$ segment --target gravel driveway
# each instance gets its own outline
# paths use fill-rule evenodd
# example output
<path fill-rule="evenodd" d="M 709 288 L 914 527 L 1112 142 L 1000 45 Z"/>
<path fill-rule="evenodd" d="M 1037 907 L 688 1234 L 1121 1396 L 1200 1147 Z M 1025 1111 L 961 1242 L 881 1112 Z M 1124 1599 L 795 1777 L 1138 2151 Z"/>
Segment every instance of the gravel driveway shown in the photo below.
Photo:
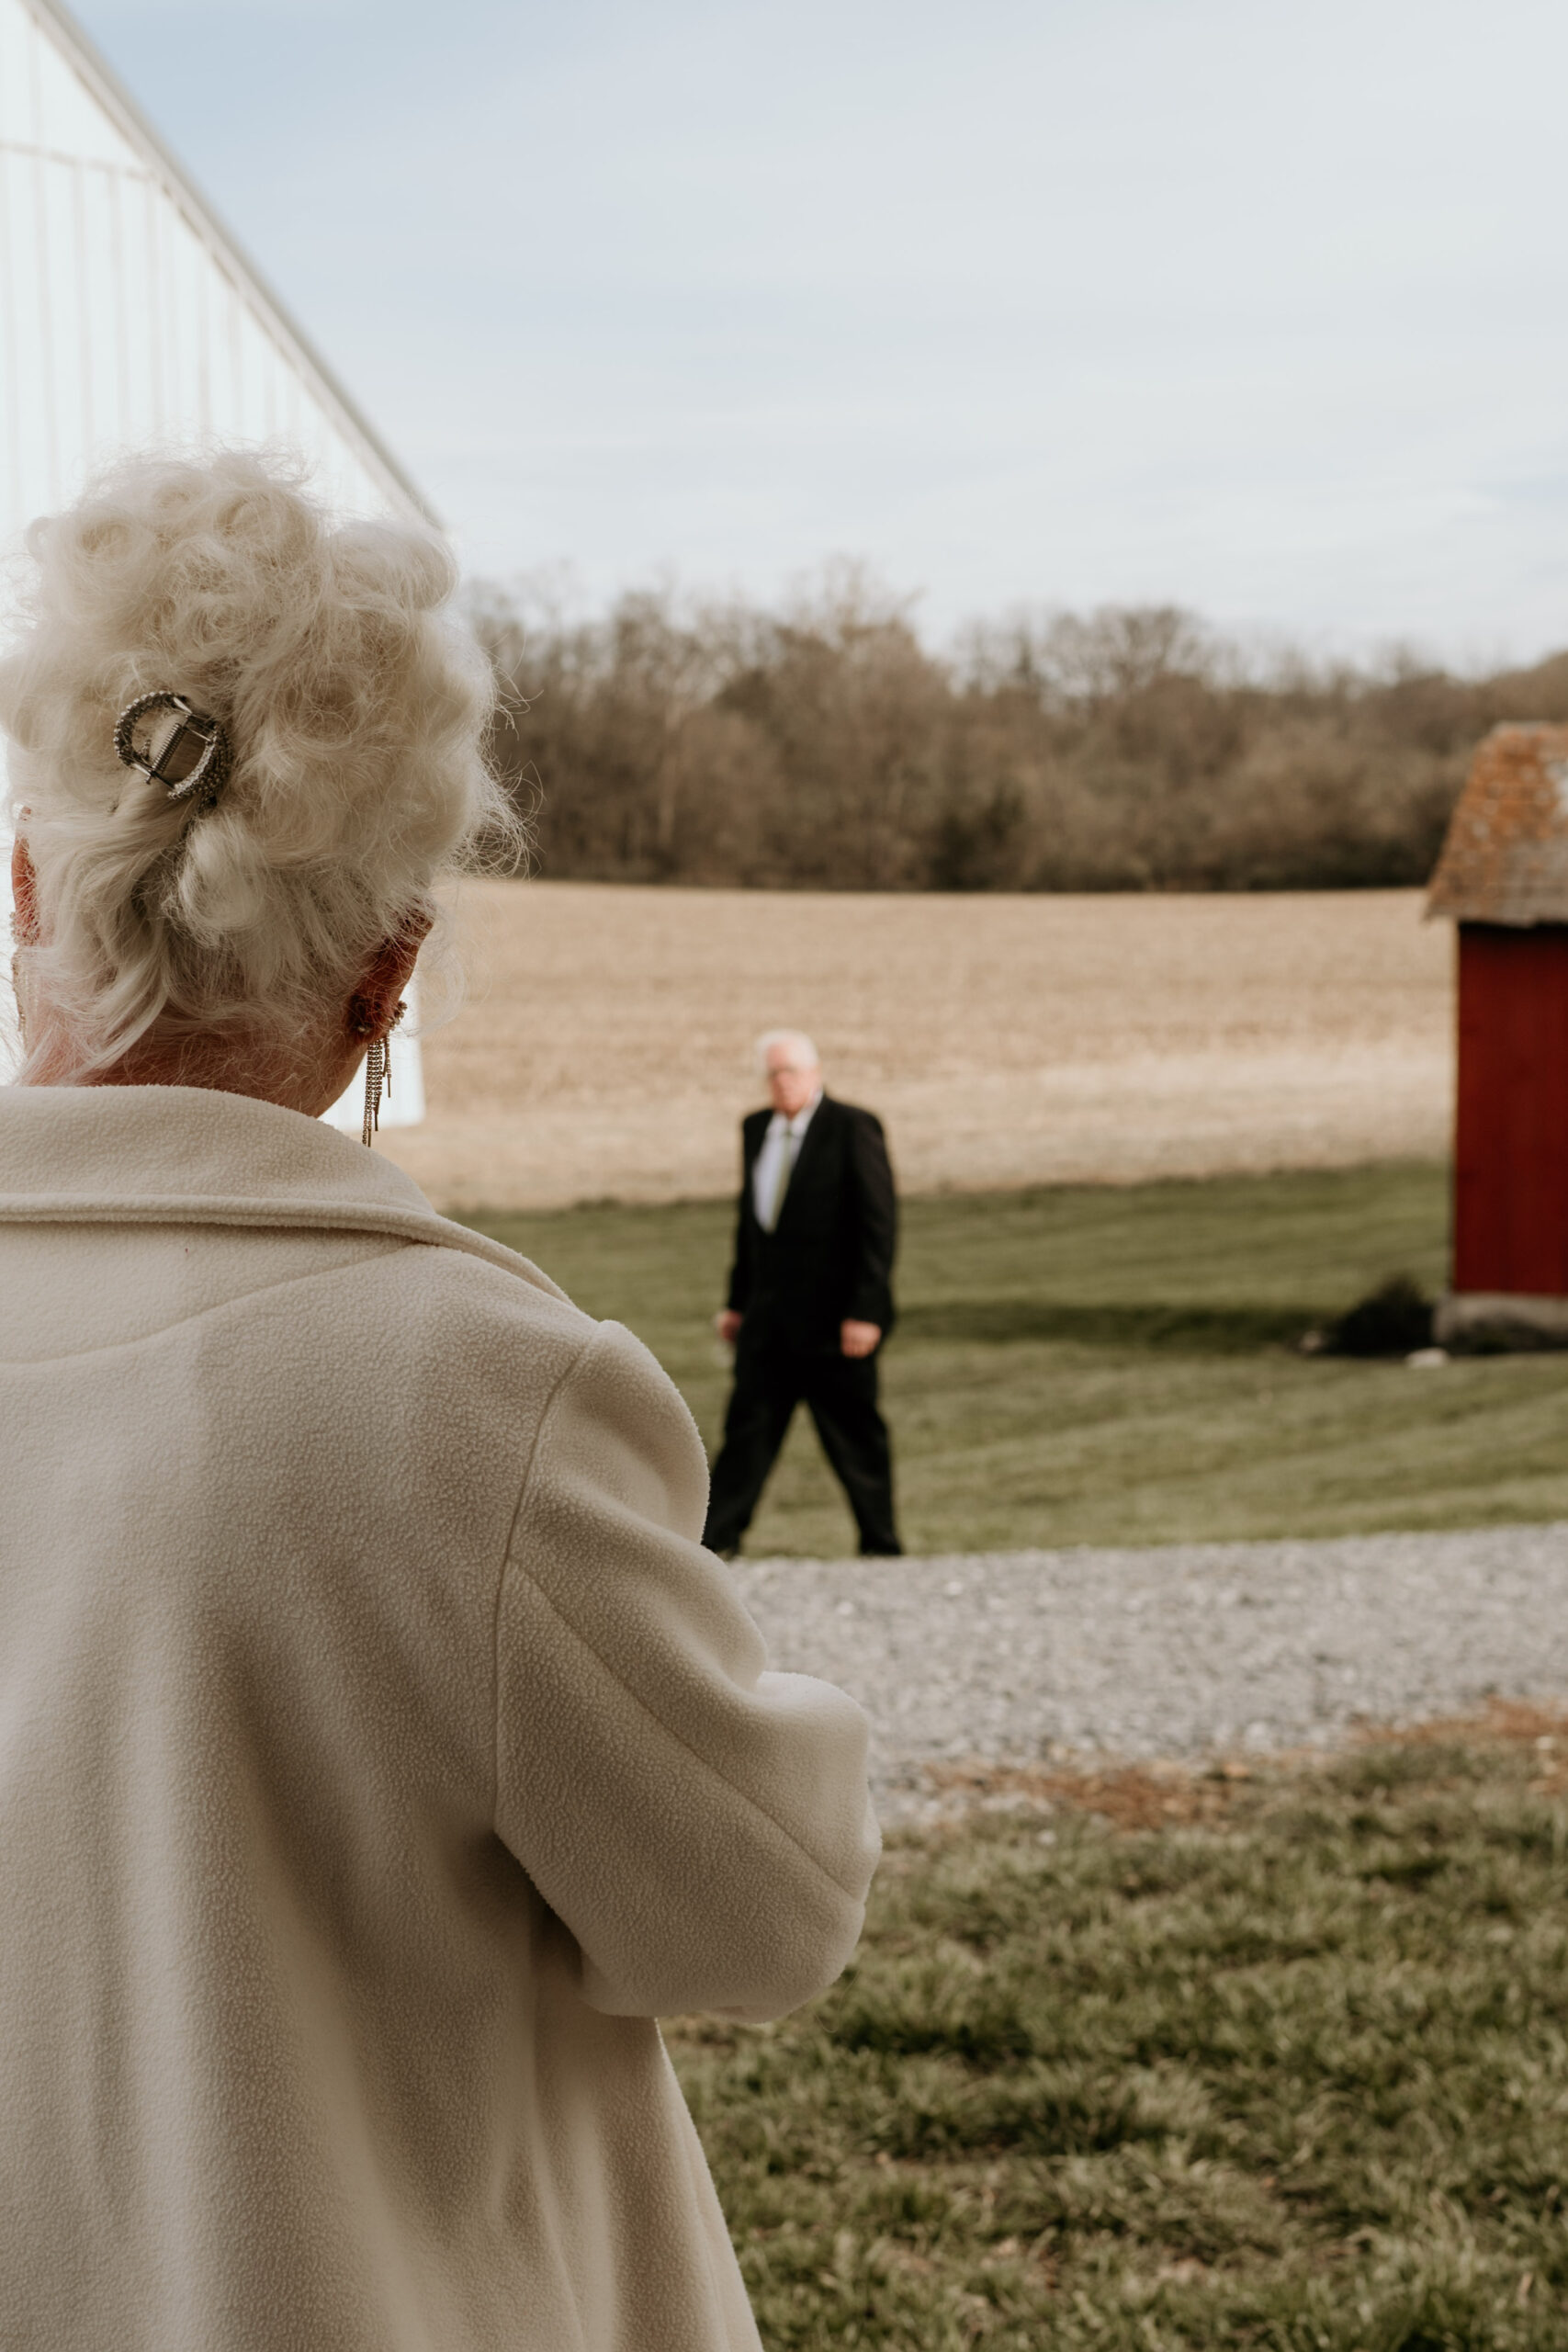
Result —
<path fill-rule="evenodd" d="M 1360 1722 L 1402 1723 L 1469 1710 L 1489 1696 L 1568 1700 L 1568 1523 L 1445 1534 L 967 1555 L 887 1561 L 743 1560 L 735 1569 L 743 1599 L 763 1630 L 775 1666 L 822 1675 L 852 1691 L 873 1717 L 878 1795 L 893 1816 L 916 1805 L 926 1763 L 963 1758 L 1026 1764 L 1066 1752 L 1168 1759 L 1332 1744 Z"/>

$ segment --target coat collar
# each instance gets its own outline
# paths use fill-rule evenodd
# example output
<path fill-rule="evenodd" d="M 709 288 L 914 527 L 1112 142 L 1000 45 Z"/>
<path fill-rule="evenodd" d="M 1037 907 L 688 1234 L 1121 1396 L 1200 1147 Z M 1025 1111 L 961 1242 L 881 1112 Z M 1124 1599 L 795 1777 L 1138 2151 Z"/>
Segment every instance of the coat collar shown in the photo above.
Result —
<path fill-rule="evenodd" d="M 557 1288 L 515 1252 L 439 1216 L 403 1171 L 321 1122 L 253 1098 L 209 1090 L 155 1086 L 64 1088 L 0 1086 L 0 1223 L 196 1224 L 244 1227 L 293 1227 L 376 1233 L 450 1248 L 487 1261 L 557 1295 Z"/>

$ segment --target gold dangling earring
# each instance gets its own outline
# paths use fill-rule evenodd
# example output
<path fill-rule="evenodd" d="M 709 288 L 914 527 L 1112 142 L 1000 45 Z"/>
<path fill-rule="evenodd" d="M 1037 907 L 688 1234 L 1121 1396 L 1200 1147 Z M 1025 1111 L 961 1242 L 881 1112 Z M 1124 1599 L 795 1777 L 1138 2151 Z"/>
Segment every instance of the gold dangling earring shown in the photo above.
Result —
<path fill-rule="evenodd" d="M 384 1045 L 379 1035 L 371 1040 L 367 1052 L 365 1066 L 365 1098 L 362 1128 L 362 1143 L 367 1148 L 372 1147 L 373 1137 L 378 1126 L 378 1117 L 383 1081 Z"/>
<path fill-rule="evenodd" d="M 406 1003 L 400 1000 L 383 1030 L 372 1037 L 366 1057 L 366 1087 L 361 1142 L 367 1148 L 373 1148 L 373 1136 L 378 1130 L 379 1111 L 383 1093 L 390 1100 L 389 1035 L 406 1012 Z"/>

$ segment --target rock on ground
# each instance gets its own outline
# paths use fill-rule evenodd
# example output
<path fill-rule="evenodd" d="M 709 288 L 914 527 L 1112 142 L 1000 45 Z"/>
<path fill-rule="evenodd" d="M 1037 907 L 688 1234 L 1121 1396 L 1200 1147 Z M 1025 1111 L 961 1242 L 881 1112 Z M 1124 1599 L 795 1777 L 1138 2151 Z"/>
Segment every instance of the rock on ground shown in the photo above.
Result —
<path fill-rule="evenodd" d="M 824 1676 L 853 1692 L 872 1716 L 878 1797 L 891 1818 L 917 1809 L 927 1767 L 964 1758 L 1023 1765 L 1096 1758 L 1192 1759 L 1335 1744 L 1364 1724 L 1400 1724 L 1472 1710 L 1492 1696 L 1553 1701 L 1568 1697 L 1568 1523 L 1438 1534 L 822 1562 L 784 1559 L 738 1563 L 740 1594 L 764 1632 L 775 1667 Z"/>

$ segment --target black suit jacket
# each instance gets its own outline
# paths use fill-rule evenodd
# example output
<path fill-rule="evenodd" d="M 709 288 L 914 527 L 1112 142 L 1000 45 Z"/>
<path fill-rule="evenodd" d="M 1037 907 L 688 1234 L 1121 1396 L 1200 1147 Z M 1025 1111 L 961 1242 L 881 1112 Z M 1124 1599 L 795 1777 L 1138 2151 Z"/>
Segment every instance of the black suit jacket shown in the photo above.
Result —
<path fill-rule="evenodd" d="M 897 1197 L 881 1124 L 872 1113 L 823 1095 L 805 1134 L 774 1232 L 764 1232 L 754 1213 L 752 1175 L 773 1114 L 764 1108 L 743 1120 L 742 1177 L 728 1306 L 747 1317 L 752 1334 L 770 1328 L 799 1345 L 837 1347 L 839 1326 L 846 1318 L 875 1323 L 886 1335 L 895 1320 L 890 1282 L 897 1238 Z"/>

